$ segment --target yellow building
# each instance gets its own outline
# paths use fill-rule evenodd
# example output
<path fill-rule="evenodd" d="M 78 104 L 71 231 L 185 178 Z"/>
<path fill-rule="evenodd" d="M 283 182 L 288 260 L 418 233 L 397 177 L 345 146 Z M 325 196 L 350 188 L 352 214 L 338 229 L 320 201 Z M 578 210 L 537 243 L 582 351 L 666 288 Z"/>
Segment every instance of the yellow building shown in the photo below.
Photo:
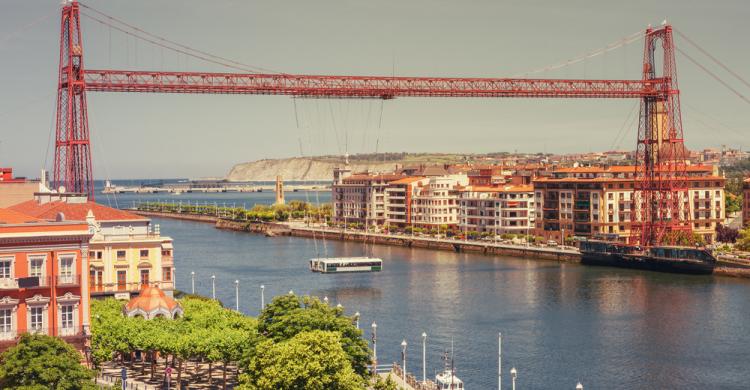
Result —
<path fill-rule="evenodd" d="M 37 195 L 37 199 L 12 206 L 11 209 L 42 219 L 86 220 L 93 235 L 89 244 L 89 287 L 92 296 L 114 296 L 125 299 L 139 292 L 142 286 L 157 286 L 170 296 L 174 293 L 174 263 L 172 238 L 161 236 L 158 225 L 152 225 L 150 219 L 125 211 L 112 208 L 88 201 L 80 197 L 55 194 Z"/>

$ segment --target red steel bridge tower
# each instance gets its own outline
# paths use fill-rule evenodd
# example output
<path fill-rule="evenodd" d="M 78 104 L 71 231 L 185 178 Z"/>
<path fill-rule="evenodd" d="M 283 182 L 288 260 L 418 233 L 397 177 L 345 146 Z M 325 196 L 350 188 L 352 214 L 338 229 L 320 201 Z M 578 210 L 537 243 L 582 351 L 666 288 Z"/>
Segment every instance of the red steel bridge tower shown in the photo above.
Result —
<path fill-rule="evenodd" d="M 90 146 L 86 109 L 86 91 L 172 93 L 284 95 L 303 97 L 346 98 L 448 97 L 565 98 L 633 98 L 641 100 L 640 118 L 636 154 L 637 158 L 632 208 L 635 219 L 630 239 L 630 243 L 648 246 L 668 241 L 676 235 L 692 233 L 687 201 L 686 161 L 687 153 L 684 146 L 675 63 L 675 51 L 671 25 L 645 30 L 645 49 L 642 80 L 529 79 L 521 78 L 443 78 L 419 77 L 297 75 L 283 74 L 176 72 L 111 70 L 84 70 L 79 5 L 75 0 L 64 5 L 62 13 L 54 175 L 54 185 L 66 187 L 66 191 L 82 193 L 93 199 L 94 193 Z M 661 74 L 657 74 L 657 50 L 661 43 Z"/>
<path fill-rule="evenodd" d="M 59 73 L 57 99 L 56 132 L 53 178 L 54 185 L 65 187 L 65 191 L 84 194 L 93 199 L 94 195 L 94 186 L 87 115 L 86 94 L 86 84 L 84 78 L 83 51 L 79 7 L 78 2 L 72 2 L 63 7 L 62 11 L 60 41 Z"/>

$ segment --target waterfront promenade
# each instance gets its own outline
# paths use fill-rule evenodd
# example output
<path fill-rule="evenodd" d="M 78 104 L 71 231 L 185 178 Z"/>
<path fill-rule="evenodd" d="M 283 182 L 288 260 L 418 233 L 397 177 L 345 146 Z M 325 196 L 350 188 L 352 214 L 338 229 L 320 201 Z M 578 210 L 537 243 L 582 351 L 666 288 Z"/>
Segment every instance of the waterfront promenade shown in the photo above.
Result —
<path fill-rule="evenodd" d="M 483 254 L 490 255 L 509 256 L 539 260 L 547 260 L 569 262 L 580 262 L 580 252 L 576 247 L 566 246 L 547 246 L 536 244 L 516 244 L 506 241 L 439 238 L 422 235 L 386 233 L 327 227 L 320 224 L 310 225 L 302 221 L 278 222 L 266 223 L 228 220 L 213 216 L 140 210 L 130 210 L 143 216 L 167 218 L 214 224 L 216 228 L 237 231 L 245 231 L 273 236 L 286 235 L 324 240 L 336 240 L 361 242 L 365 244 L 375 244 Z M 737 257 L 719 256 L 719 263 L 714 271 L 714 275 L 746 278 L 750 278 L 750 262 Z"/>

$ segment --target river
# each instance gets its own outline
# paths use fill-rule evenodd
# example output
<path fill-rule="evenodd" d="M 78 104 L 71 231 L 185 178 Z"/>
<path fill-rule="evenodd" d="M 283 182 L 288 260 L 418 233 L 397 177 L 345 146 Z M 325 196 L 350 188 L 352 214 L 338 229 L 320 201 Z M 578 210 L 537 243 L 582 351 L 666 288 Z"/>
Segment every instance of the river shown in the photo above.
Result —
<path fill-rule="evenodd" d="M 383 272 L 342 275 L 311 274 L 306 260 L 316 255 L 360 255 L 366 250 L 363 244 L 284 237 L 268 238 L 260 235 L 216 230 L 213 225 L 156 218 L 162 233 L 175 239 L 176 284 L 179 289 L 190 291 L 190 271 L 196 272 L 196 293 L 211 296 L 211 275 L 215 273 L 217 296 L 228 308 L 235 305 L 234 279 L 239 280 L 240 310 L 256 316 L 260 307 L 260 285 L 265 285 L 265 299 L 289 292 L 329 297 L 332 306 L 340 302 L 349 314 L 361 312 L 361 325 L 369 341 L 372 322 L 377 322 L 379 363 L 401 361 L 401 340 L 407 339 L 407 369 L 422 378 L 421 333 L 427 332 L 427 375 L 431 377 L 444 366 L 440 356 L 454 343 L 456 375 L 465 381 L 468 390 L 497 388 L 497 332 L 503 332 L 503 385 L 510 390 L 510 367 L 518 368 L 517 389 L 573 389 L 578 380 L 588 389 L 685 388 L 740 389 L 750 384 L 750 331 L 750 281 L 742 279 L 679 275 L 511 258 L 383 246 L 371 247 L 373 255 L 384 258 Z M 237 202 L 267 203 L 273 194 L 214 194 L 195 196 L 198 201 Z M 191 197 L 161 195 L 157 197 L 187 200 Z"/>

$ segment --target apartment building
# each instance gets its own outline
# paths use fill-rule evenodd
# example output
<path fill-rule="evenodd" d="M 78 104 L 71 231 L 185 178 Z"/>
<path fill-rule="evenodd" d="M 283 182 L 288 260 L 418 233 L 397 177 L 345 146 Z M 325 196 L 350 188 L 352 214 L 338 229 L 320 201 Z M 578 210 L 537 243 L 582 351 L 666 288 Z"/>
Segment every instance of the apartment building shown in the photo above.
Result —
<path fill-rule="evenodd" d="M 535 217 L 534 196 L 533 187 L 529 185 L 503 185 L 501 186 L 469 186 L 459 190 L 459 227 L 461 231 L 467 231 L 488 232 L 496 235 L 503 234 L 528 234 L 533 233 Z"/>
<path fill-rule="evenodd" d="M 8 209 L 0 209 L 0 353 L 15 344 L 18 336 L 24 333 L 39 333 L 60 337 L 82 351 L 89 334 L 89 304 L 88 281 L 83 275 L 88 266 L 90 233 L 88 223 L 81 221 L 67 221 L 61 216 L 55 221 L 48 221 Z"/>
<path fill-rule="evenodd" d="M 335 169 L 334 174 L 334 181 L 332 187 L 332 204 L 333 222 L 338 224 L 345 223 L 354 223 L 371 226 L 386 224 L 386 190 L 388 183 L 406 177 L 400 174 L 377 174 L 361 173 L 353 174 L 347 169 Z"/>
<path fill-rule="evenodd" d="M 429 179 L 424 177 L 406 177 L 389 182 L 385 192 L 385 198 L 386 214 L 385 225 L 400 227 L 404 227 L 413 223 L 414 219 L 413 204 L 413 200 L 423 186 L 429 182 Z"/>
<path fill-rule="evenodd" d="M 468 185 L 469 180 L 466 175 L 447 175 L 439 176 L 429 177 L 423 185 L 418 186 L 416 193 L 411 200 L 411 221 L 416 226 L 428 228 L 436 227 L 440 225 L 448 225 L 449 228 L 458 226 L 459 193 L 458 188 Z"/>
<path fill-rule="evenodd" d="M 631 224 L 638 214 L 634 212 L 634 205 L 639 205 L 638 200 L 633 198 L 635 166 L 614 166 L 612 167 L 589 167 L 567 168 L 554 171 L 552 177 L 535 179 L 534 186 L 536 215 L 535 230 L 537 235 L 560 242 L 569 236 L 588 237 L 599 234 L 613 234 L 619 236 L 622 241 L 627 241 L 630 236 Z M 716 225 L 724 222 L 724 178 L 716 175 L 715 169 L 710 166 L 700 165 L 688 167 L 684 180 L 688 182 L 688 198 L 683 200 L 682 218 L 690 217 L 694 231 L 708 242 L 714 241 Z"/>
<path fill-rule="evenodd" d="M 92 234 L 89 244 L 90 257 L 86 271 L 88 275 L 88 284 L 92 296 L 114 296 L 121 299 L 128 299 L 133 295 L 137 295 L 143 286 L 156 286 L 171 296 L 174 290 L 174 267 L 173 242 L 170 237 L 162 236 L 158 225 L 152 225 L 151 220 L 129 212 L 108 207 L 75 195 L 45 194 L 37 194 L 37 198 L 11 207 L 12 210 L 46 220 L 54 220 L 61 217 L 70 220 L 78 220 L 87 222 Z"/>

